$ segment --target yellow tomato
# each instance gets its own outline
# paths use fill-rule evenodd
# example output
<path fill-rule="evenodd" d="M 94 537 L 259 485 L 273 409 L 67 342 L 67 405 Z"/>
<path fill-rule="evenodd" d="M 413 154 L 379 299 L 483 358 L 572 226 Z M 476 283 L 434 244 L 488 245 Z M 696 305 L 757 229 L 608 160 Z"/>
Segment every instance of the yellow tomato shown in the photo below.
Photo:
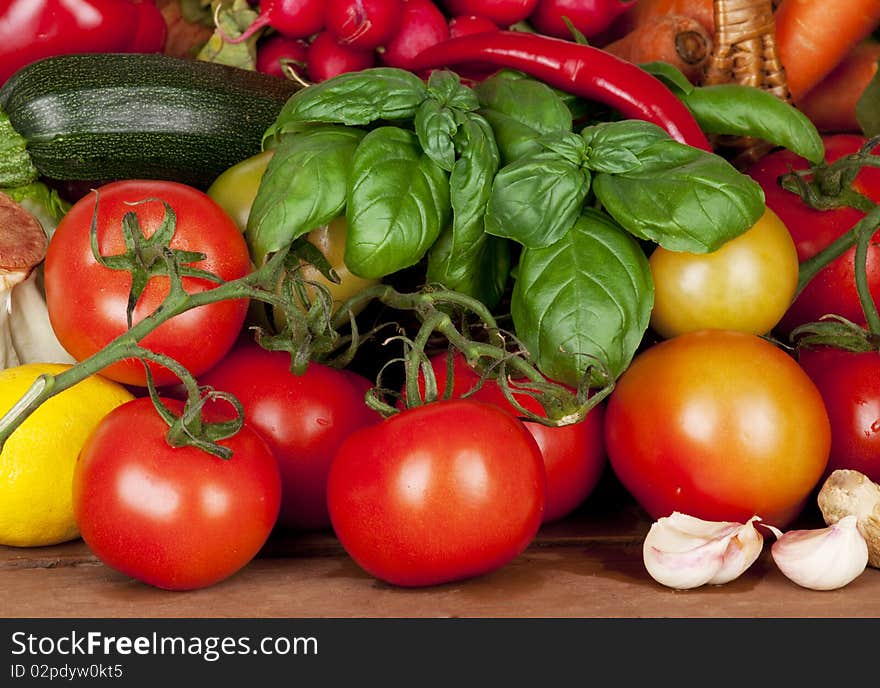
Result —
<path fill-rule="evenodd" d="M 796 289 L 799 265 L 795 245 L 786 227 L 777 215 L 768 208 L 760 219 L 743 234 L 726 243 L 716 251 L 703 254 L 670 251 L 659 247 L 652 254 L 649 260 L 655 287 L 655 300 L 650 324 L 660 336 L 667 338 L 702 329 L 725 329 L 759 335 L 767 333 L 777 324 L 792 302 Z"/>

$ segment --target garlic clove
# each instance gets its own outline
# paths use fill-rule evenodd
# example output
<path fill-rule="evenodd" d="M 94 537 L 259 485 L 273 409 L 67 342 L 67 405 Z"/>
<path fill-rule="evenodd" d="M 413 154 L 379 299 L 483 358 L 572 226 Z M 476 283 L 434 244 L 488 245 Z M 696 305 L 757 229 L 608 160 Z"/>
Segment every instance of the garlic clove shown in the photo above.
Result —
<path fill-rule="evenodd" d="M 670 516 L 661 518 L 651 526 L 643 545 L 643 556 L 646 569 L 657 582 L 675 589 L 689 589 L 708 584 L 722 584 L 732 581 L 744 572 L 760 555 L 763 545 L 763 537 L 753 524 L 760 519 L 755 516 L 745 524 L 725 521 L 708 521 L 674 511 Z"/>
<path fill-rule="evenodd" d="M 798 585 L 815 590 L 834 590 L 845 586 L 857 578 L 866 568 L 868 561 L 868 546 L 858 527 L 858 518 L 854 515 L 848 515 L 826 528 L 807 530 L 797 530 L 786 532 L 771 546 L 771 556 L 783 574 Z"/>

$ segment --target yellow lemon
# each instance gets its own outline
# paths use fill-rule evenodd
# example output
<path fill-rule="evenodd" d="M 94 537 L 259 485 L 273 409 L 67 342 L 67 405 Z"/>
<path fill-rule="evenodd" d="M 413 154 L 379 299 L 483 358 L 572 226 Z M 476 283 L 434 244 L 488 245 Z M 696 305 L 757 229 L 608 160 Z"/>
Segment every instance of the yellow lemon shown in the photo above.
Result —
<path fill-rule="evenodd" d="M 72 478 L 75 464 L 82 445 L 101 419 L 114 408 L 134 397 L 125 387 L 99 376 L 92 376 L 51 398 L 39 407 L 9 436 L 0 453 L 0 545 L 24 547 L 45 546 L 75 539 L 79 534 L 72 507 Z M 44 373 L 58 374 L 70 366 L 60 364 L 26 364 L 0 371 L 0 418 L 24 395 L 38 376 Z"/>

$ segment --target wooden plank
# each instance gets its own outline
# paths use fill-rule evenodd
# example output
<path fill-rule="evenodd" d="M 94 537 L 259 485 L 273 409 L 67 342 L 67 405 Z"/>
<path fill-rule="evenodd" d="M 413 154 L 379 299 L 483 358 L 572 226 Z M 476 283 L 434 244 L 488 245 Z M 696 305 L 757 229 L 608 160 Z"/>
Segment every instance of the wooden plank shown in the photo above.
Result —
<path fill-rule="evenodd" d="M 644 570 L 640 544 L 651 522 L 637 506 L 612 489 L 598 495 L 571 517 L 545 526 L 525 553 L 497 572 L 465 581 L 421 589 L 405 589 L 387 585 L 366 574 L 348 557 L 331 532 L 274 534 L 258 557 L 235 576 L 207 589 L 183 593 L 158 590 L 123 576 L 100 563 L 81 541 L 34 549 L 0 548 L 0 616 L 7 618 L 187 618 L 222 617 L 243 618 L 459 617 L 698 618 L 703 617 L 776 618 L 817 617 L 880 618 L 880 570 L 869 569 L 851 585 L 838 591 L 818 592 L 800 588 L 780 574 L 769 555 L 769 543 L 758 562 L 740 578 L 730 584 L 687 591 L 671 591 L 652 580 Z M 816 527 L 815 514 L 805 512 L 803 526 Z"/>

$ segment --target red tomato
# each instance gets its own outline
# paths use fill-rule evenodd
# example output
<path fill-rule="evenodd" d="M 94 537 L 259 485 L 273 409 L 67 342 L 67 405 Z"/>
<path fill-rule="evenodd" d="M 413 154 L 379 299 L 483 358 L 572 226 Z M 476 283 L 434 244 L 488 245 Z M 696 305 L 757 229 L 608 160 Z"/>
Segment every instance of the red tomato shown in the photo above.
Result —
<path fill-rule="evenodd" d="M 332 464 L 328 484 L 328 504 L 333 527 L 343 547 L 361 568 L 383 581 L 400 586 L 427 586 L 480 575 L 501 567 L 521 553 L 533 539 L 541 524 L 546 480 L 539 448 L 530 434 L 519 421 L 493 405 L 471 400 L 446 400 L 406 410 L 377 424 L 354 433 L 343 443 Z"/>
<path fill-rule="evenodd" d="M 780 150 L 766 155 L 747 171 L 764 189 L 767 206 L 777 214 L 791 233 L 801 262 L 815 255 L 856 224 L 865 214 L 851 208 L 822 211 L 813 209 L 796 194 L 783 189 L 777 182 L 778 177 L 794 169 L 807 169 L 811 166 L 806 160 L 787 150 Z M 834 313 L 858 323 L 864 323 L 864 317 L 855 286 L 854 267 L 855 248 L 851 248 L 827 266 L 807 284 L 779 323 L 778 330 L 787 334 L 798 325 L 816 321 L 825 314 Z M 826 160 L 830 162 L 857 151 L 866 141 L 864 137 L 848 134 L 825 135 Z M 863 168 L 855 180 L 854 188 L 876 202 L 880 202 L 880 168 Z M 869 286 L 875 300 L 880 299 L 880 248 L 876 244 L 880 235 L 875 235 L 872 246 L 868 248 L 867 271 Z"/>
<path fill-rule="evenodd" d="M 132 279 L 128 272 L 104 267 L 93 258 L 90 242 L 90 228 L 97 200 L 97 236 L 101 255 L 110 256 L 125 252 L 121 220 L 126 213 L 136 213 L 145 237 L 149 237 L 160 227 L 165 211 L 163 204 L 155 200 L 137 205 L 130 204 L 147 199 L 163 199 L 173 208 L 177 219 L 171 248 L 204 253 L 205 259 L 191 264 L 229 281 L 247 275 L 251 266 L 247 245 L 235 223 L 219 205 L 200 190 L 178 183 L 165 181 L 125 180 L 108 184 L 76 202 L 59 224 L 51 239 L 45 261 L 45 285 L 49 318 L 60 343 L 77 360 L 85 359 L 127 330 L 126 311 Z M 160 325 L 140 342 L 145 347 L 176 359 L 197 376 L 218 362 L 233 345 L 243 325 L 248 305 L 247 300 L 227 300 L 189 310 Z M 169 293 L 168 277 L 151 277 L 133 312 L 134 324 L 153 312 Z M 144 385 L 147 381 L 142 363 L 135 359 L 121 361 L 101 371 L 105 376 L 125 384 Z M 201 278 L 183 277 L 184 288 L 192 294 L 213 288 L 217 284 Z M 157 385 L 175 383 L 178 379 L 167 369 L 150 364 Z"/>
<path fill-rule="evenodd" d="M 604 406 L 598 405 L 579 423 L 558 427 L 549 427 L 536 422 L 525 421 L 524 425 L 531 433 L 540 448 L 545 466 L 547 490 L 543 519 L 544 524 L 557 520 L 569 514 L 591 494 L 599 481 L 606 463 L 603 432 Z M 452 398 L 459 398 L 473 388 L 479 382 L 479 376 L 467 363 L 461 354 L 453 356 L 453 381 Z M 487 378 L 471 398 L 490 403 L 516 417 L 521 414 L 506 398 L 499 385 L 493 380 Z M 431 358 L 440 397 L 446 388 L 447 354 L 439 354 Z M 517 394 L 516 399 L 525 409 L 544 416 L 543 408 L 535 398 L 527 394 Z"/>
<path fill-rule="evenodd" d="M 120 406 L 105 417 L 86 442 L 75 467 L 73 481 L 73 504 L 75 517 L 85 543 L 108 566 L 152 586 L 172 590 L 186 590 L 207 587 L 239 571 L 258 553 L 274 526 L 280 504 L 281 484 L 275 459 L 264 440 L 246 425 L 234 436 L 219 443 L 232 449 L 234 455 L 226 461 L 193 447 L 172 448 L 165 439 L 169 428 L 146 396 Z M 163 401 L 178 414 L 183 404 L 167 398 Z"/>
<path fill-rule="evenodd" d="M 606 407 L 606 444 L 610 465 L 624 486 L 654 519 L 679 511 L 702 519 L 744 522 L 754 515 L 782 529 L 798 516 L 825 469 L 830 449 L 830 424 L 821 395 L 808 376 L 790 356 L 759 336 L 722 330 L 704 330 L 668 339 L 641 352 L 618 380 Z"/>
<path fill-rule="evenodd" d="M 831 425 L 831 449 L 826 475 L 838 469 L 852 469 L 863 473 L 875 482 L 880 482 L 880 355 L 877 351 L 861 352 L 852 352 L 830 347 L 799 349 L 798 361 L 817 386 L 825 402 Z"/>
<path fill-rule="evenodd" d="M 233 394 L 243 405 L 247 422 L 259 432 L 273 450 L 280 469 L 282 484 L 282 503 L 278 523 L 294 529 L 322 529 L 331 526 L 326 501 L 326 485 L 332 459 L 342 442 L 357 429 L 381 421 L 381 416 L 364 405 L 364 394 L 372 383 L 352 371 L 338 370 L 312 361 L 303 375 L 296 375 L 290 371 L 290 355 L 284 352 L 265 350 L 253 341 L 243 340 L 217 366 L 200 378 L 199 382 Z"/>

